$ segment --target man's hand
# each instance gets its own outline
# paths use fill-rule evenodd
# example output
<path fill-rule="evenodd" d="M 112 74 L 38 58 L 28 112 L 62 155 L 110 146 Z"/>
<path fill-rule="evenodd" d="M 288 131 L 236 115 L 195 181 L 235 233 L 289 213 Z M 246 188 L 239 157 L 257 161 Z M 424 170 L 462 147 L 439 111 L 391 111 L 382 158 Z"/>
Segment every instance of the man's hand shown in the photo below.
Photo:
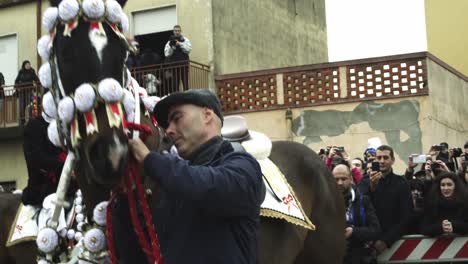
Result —
<path fill-rule="evenodd" d="M 353 228 L 352 227 L 349 227 L 345 228 L 345 237 L 346 239 L 350 238 L 353 232 Z"/>
<path fill-rule="evenodd" d="M 132 152 L 136 160 L 140 163 L 141 163 L 150 152 L 149 150 L 143 142 L 138 138 L 139 139 L 130 139 L 129 141 L 129 145 Z"/>
<path fill-rule="evenodd" d="M 450 172 L 450 170 L 444 162 L 440 160 L 437 160 L 434 162 L 438 164 L 440 169 L 446 171 L 446 172 Z"/>
<path fill-rule="evenodd" d="M 453 227 L 450 221 L 446 220 L 443 220 L 442 225 L 443 231 L 446 233 L 453 233 Z"/>
<path fill-rule="evenodd" d="M 378 253 L 379 254 L 383 252 L 383 251 L 387 249 L 387 247 L 386 243 L 380 240 L 379 240 L 374 243 L 374 247 Z"/>
<path fill-rule="evenodd" d="M 382 173 L 380 172 L 372 171 L 370 175 L 370 183 L 371 191 L 375 191 L 376 188 L 379 181 L 382 176 Z"/>

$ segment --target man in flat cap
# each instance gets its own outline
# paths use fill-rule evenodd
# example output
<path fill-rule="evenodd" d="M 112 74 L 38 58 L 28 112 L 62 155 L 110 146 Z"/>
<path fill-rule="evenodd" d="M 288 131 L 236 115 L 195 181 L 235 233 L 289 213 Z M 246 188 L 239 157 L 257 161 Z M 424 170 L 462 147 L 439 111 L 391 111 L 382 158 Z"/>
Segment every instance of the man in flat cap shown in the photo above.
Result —
<path fill-rule="evenodd" d="M 173 141 L 181 158 L 169 154 L 165 155 L 149 151 L 140 139 L 130 140 L 129 144 L 136 159 L 143 164 L 145 173 L 159 184 L 163 192 L 163 197 L 155 214 L 155 225 L 161 247 L 162 256 L 166 264 L 211 264 L 220 263 L 229 264 L 256 263 L 260 206 L 263 201 L 265 193 L 260 166 L 252 156 L 244 152 L 235 152 L 230 143 L 221 138 L 223 115 L 218 97 L 208 90 L 190 90 L 185 92 L 174 93 L 159 102 L 156 106 L 154 112 L 159 125 L 164 128 L 167 136 Z"/>

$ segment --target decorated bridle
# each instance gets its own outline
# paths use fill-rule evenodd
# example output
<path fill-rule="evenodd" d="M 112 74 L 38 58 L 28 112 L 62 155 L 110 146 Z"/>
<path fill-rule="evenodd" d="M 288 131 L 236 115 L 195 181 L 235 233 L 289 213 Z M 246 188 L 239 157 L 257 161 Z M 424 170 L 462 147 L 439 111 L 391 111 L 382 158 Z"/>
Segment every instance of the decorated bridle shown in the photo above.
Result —
<path fill-rule="evenodd" d="M 85 121 L 85 132 L 88 137 L 98 132 L 98 121 L 96 117 L 95 110 L 100 103 L 105 105 L 108 121 L 110 128 L 122 129 L 126 132 L 140 123 L 140 99 L 143 103 L 147 114 L 152 112 L 154 107 L 160 98 L 153 96 L 149 98 L 145 89 L 141 88 L 124 65 L 121 83 L 113 78 L 106 78 L 97 83 L 84 83 L 80 85 L 72 92 L 67 94 L 61 82 L 57 58 L 53 48 L 54 39 L 57 33 L 57 26 L 61 24 L 64 28 L 63 35 L 67 37 L 71 37 L 81 18 L 89 23 L 90 34 L 101 36 L 107 36 L 102 23 L 107 24 L 112 30 L 126 45 L 127 51 L 134 51 L 134 47 L 129 43 L 121 31 L 128 31 L 128 19 L 119 3 L 114 0 L 64 0 L 56 7 L 48 7 L 43 16 L 43 25 L 49 32 L 38 40 L 38 53 L 45 62 L 39 69 L 39 78 L 42 86 L 49 91 L 44 94 L 42 102 L 43 112 L 49 124 L 48 131 L 49 140 L 57 147 L 64 147 L 68 149 L 68 153 L 59 183 L 53 216 L 47 227 L 40 230 L 37 239 L 38 248 L 44 254 L 46 258 L 39 257 L 38 263 L 48 263 L 53 262 L 53 256 L 57 254 L 59 235 L 56 230 L 59 216 L 62 209 L 66 204 L 65 196 L 70 180 L 70 176 L 82 138 L 78 126 L 79 114 Z M 94 210 L 94 218 L 95 226 L 87 231 L 83 239 L 74 237 L 82 247 L 82 251 L 79 257 L 79 263 L 93 263 L 101 261 L 108 256 L 106 246 L 109 250 L 111 262 L 116 264 L 115 250 L 113 246 L 110 213 L 107 202 L 100 202 Z M 154 229 L 149 226 L 151 245 L 148 244 L 140 226 L 135 226 L 136 204 L 131 209 L 132 221 L 145 253 L 151 263 L 163 263 Z M 131 176 L 127 177 L 128 187 L 135 183 L 140 200 L 145 198 L 134 166 L 129 168 Z M 151 218 L 148 206 L 145 199 L 144 212 L 147 226 Z M 77 217 L 79 228 L 85 217 Z M 129 191 L 129 198 L 135 202 L 132 191 Z M 134 131 L 133 138 L 139 137 L 138 131 Z M 105 241 L 105 230 L 108 234 L 107 247 Z M 75 198 L 75 205 L 80 205 Z M 150 115 L 155 124 L 155 119 Z M 116 200 L 111 199 L 111 203 Z"/>

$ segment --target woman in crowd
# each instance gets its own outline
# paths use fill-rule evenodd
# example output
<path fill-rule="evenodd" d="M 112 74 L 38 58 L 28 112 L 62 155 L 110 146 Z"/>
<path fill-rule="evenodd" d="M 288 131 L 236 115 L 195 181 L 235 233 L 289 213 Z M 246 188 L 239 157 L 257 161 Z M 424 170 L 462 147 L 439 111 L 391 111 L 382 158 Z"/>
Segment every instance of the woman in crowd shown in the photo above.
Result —
<path fill-rule="evenodd" d="M 437 176 L 435 180 L 431 191 L 426 198 L 425 201 L 424 217 L 421 226 L 421 233 L 425 235 L 431 236 L 459 234 L 464 234 L 468 233 L 468 218 L 467 193 L 464 185 L 456 174 L 449 172 L 444 172 Z"/>
<path fill-rule="evenodd" d="M 39 80 L 34 69 L 32 67 L 30 61 L 26 60 L 22 62 L 22 66 L 18 73 L 17 78 L 16 76 L 15 82 L 17 93 L 19 100 L 20 114 L 19 118 L 22 125 L 25 123 L 26 118 L 25 109 L 27 105 L 31 102 L 32 91 L 29 85 L 35 85 L 36 82 L 39 82 Z"/>

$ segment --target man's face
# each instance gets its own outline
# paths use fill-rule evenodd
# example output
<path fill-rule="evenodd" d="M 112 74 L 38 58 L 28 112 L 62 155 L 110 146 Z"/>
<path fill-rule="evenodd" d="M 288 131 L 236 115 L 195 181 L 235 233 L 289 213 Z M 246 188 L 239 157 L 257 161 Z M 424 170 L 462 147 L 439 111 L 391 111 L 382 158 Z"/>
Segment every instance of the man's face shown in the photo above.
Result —
<path fill-rule="evenodd" d="M 341 169 L 336 170 L 336 168 L 332 173 L 334 177 L 339 191 L 343 193 L 347 192 L 351 187 L 352 183 L 350 174 L 348 171 Z"/>
<path fill-rule="evenodd" d="M 376 156 L 376 160 L 379 162 L 380 166 L 380 170 L 382 173 L 386 173 L 390 171 L 391 170 L 394 163 L 394 157 L 393 159 L 390 155 L 390 151 L 388 150 L 377 150 Z"/>
<path fill-rule="evenodd" d="M 361 161 L 357 159 L 353 159 L 355 160 L 352 160 L 352 165 L 360 170 L 363 170 L 363 165 Z"/>
<path fill-rule="evenodd" d="M 181 28 L 177 27 L 176 26 L 173 30 L 174 34 L 176 37 L 180 37 L 181 36 L 181 32 L 182 32 Z"/>
<path fill-rule="evenodd" d="M 188 158 L 191 153 L 201 145 L 203 144 L 202 139 L 204 138 L 206 127 L 202 120 L 203 108 L 194 105 L 186 104 L 171 107 L 169 112 L 168 119 L 169 126 L 166 130 L 166 134 L 172 141 L 176 147 L 179 155 L 183 158 Z"/>

